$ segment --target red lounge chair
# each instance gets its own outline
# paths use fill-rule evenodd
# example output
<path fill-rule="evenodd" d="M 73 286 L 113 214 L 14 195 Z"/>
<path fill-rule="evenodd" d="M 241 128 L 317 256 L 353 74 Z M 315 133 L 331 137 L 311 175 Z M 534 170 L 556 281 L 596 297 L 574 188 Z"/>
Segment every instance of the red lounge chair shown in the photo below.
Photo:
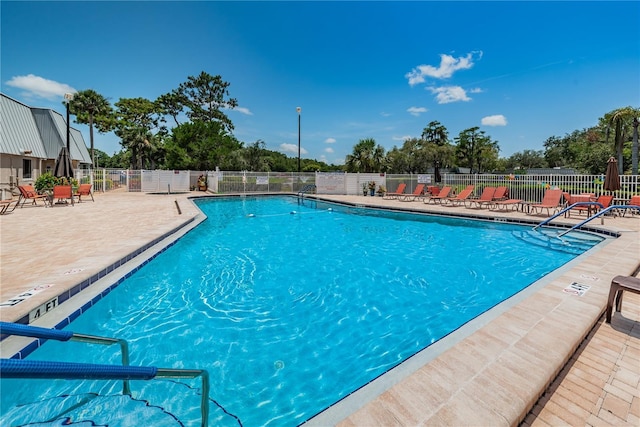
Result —
<path fill-rule="evenodd" d="M 457 196 L 444 199 L 443 203 L 445 202 L 453 206 L 459 206 L 465 202 L 471 195 L 475 189 L 475 185 L 469 185 L 460 192 Z"/>
<path fill-rule="evenodd" d="M 496 201 L 494 200 L 492 209 L 495 210 L 506 210 L 510 207 L 513 210 L 517 210 L 520 205 L 522 201 L 521 199 L 507 199 L 505 200 L 500 200 Z"/>
<path fill-rule="evenodd" d="M 412 194 L 406 194 L 400 195 L 398 196 L 398 200 L 403 201 L 413 201 L 418 197 L 422 197 L 425 185 L 426 184 L 418 184 L 414 190 Z"/>
<path fill-rule="evenodd" d="M 71 185 L 58 185 L 54 186 L 52 199 L 51 201 L 52 205 L 57 204 L 67 204 L 66 200 L 70 198 L 72 206 L 74 202 L 73 190 Z"/>
<path fill-rule="evenodd" d="M 440 188 L 437 186 L 428 186 L 427 189 L 427 194 L 430 195 L 438 195 Z"/>
<path fill-rule="evenodd" d="M 78 189 L 74 196 L 78 198 L 78 202 L 82 202 L 82 196 L 90 196 L 93 202 L 94 200 L 91 189 L 92 189 L 92 184 L 80 184 Z"/>
<path fill-rule="evenodd" d="M 496 191 L 496 187 L 485 187 L 481 195 L 478 199 L 468 199 L 469 205 L 464 207 L 471 208 L 474 204 L 476 208 L 481 208 L 484 206 L 491 206 L 494 202 L 493 198 Z"/>
<path fill-rule="evenodd" d="M 406 187 L 406 183 L 400 183 L 397 188 L 395 192 L 387 192 L 383 197 L 383 199 L 397 199 L 399 196 L 404 195 L 404 191 Z"/>
<path fill-rule="evenodd" d="M 8 199 L 6 200 L 0 200 L 0 215 L 4 215 L 4 214 L 12 212 L 17 207 L 19 200 Z M 10 211 L 9 209 L 13 204 L 13 207 Z"/>
<path fill-rule="evenodd" d="M 633 208 L 625 209 L 623 211 L 622 216 L 626 216 L 626 211 L 631 211 L 631 215 L 635 215 L 636 213 L 640 213 L 640 195 L 632 195 L 627 205 L 628 206 L 634 206 L 638 208 L 636 209 L 631 209 Z"/>
<path fill-rule="evenodd" d="M 530 205 L 531 212 L 530 213 L 534 214 L 538 214 L 538 208 L 542 213 L 542 209 L 547 209 L 547 215 L 550 216 L 550 210 L 552 209 L 557 210 L 560 206 L 561 200 L 563 196 L 562 190 L 558 189 L 550 189 L 546 191 L 542 201 L 540 204 L 534 204 Z"/>
<path fill-rule="evenodd" d="M 589 216 L 596 213 L 600 210 L 600 207 L 596 205 L 582 205 L 580 206 L 576 206 L 566 213 L 570 214 L 571 211 L 576 211 L 577 213 L 584 212 Z M 613 195 L 600 195 L 595 201 L 603 205 L 603 209 L 609 207 L 612 203 L 613 199 Z M 585 198 L 585 201 L 592 201 L 594 198 Z M 570 205 L 575 202 L 571 201 Z"/>
<path fill-rule="evenodd" d="M 505 186 L 498 186 L 493 197 L 494 202 L 495 201 L 504 200 L 508 198 L 508 188 Z"/>
<path fill-rule="evenodd" d="M 23 207 L 27 200 L 32 200 L 32 205 L 37 205 L 37 200 L 43 200 L 45 207 L 48 200 L 48 195 L 42 195 L 37 193 L 35 189 L 32 185 L 23 185 L 18 187 L 20 192 L 20 196 L 18 200 L 18 205 L 21 199 L 22 203 L 21 207 Z"/>
<path fill-rule="evenodd" d="M 424 203 L 427 204 L 432 200 L 436 203 L 442 203 L 442 199 L 443 200 L 447 199 L 449 194 L 451 190 L 451 186 L 445 186 L 439 191 L 440 192 L 436 195 L 429 196 L 424 199 Z"/>

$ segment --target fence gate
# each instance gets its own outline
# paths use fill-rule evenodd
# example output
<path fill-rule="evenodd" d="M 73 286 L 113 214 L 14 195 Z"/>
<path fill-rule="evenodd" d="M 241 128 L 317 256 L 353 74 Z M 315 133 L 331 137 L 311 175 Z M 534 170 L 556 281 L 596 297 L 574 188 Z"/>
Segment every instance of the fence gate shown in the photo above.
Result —
<path fill-rule="evenodd" d="M 141 192 L 147 192 L 162 193 L 187 192 L 191 189 L 189 187 L 190 181 L 190 171 L 181 171 L 177 170 L 173 171 L 159 170 L 141 170 Z"/>

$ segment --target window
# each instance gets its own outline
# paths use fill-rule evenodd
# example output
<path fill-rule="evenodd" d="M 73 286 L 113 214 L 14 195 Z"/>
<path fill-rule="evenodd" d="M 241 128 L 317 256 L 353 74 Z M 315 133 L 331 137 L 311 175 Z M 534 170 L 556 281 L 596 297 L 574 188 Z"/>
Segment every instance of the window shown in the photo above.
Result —
<path fill-rule="evenodd" d="M 23 159 L 23 169 L 22 178 L 24 179 L 28 179 L 32 178 L 32 160 L 30 159 Z"/>

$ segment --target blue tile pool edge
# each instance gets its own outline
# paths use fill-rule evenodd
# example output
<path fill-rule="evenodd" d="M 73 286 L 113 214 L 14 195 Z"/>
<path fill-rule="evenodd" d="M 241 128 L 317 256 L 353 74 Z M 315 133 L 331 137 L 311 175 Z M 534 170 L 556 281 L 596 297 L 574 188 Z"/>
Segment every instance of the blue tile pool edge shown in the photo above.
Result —
<path fill-rule="evenodd" d="M 188 232 L 206 218 L 200 214 L 187 220 L 178 226 L 170 230 L 130 253 L 81 282 L 57 295 L 58 301 L 58 307 L 72 297 L 96 283 L 112 272 L 125 265 L 164 240 L 173 236 L 180 231 Z M 155 253 L 130 270 L 114 283 L 107 287 L 94 297 L 88 301 L 79 308 L 54 325 L 53 328 L 57 329 L 61 329 L 67 326 L 74 320 L 90 308 L 125 280 L 142 267 L 175 244 L 182 236 L 178 236 L 177 238 L 169 242 Z M 9 358 L 15 359 L 24 359 L 48 340 L 45 339 L 35 339 Z M 29 313 L 14 322 L 14 323 L 29 325 Z M 0 342 L 11 336 L 6 334 L 0 334 Z"/>

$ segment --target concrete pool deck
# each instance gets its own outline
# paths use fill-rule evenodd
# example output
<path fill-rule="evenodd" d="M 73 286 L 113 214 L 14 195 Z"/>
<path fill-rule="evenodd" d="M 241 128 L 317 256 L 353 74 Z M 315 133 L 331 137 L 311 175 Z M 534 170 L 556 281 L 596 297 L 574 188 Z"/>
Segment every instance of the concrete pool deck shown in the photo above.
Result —
<path fill-rule="evenodd" d="M 534 425 L 574 424 L 556 413 L 543 418 L 549 411 L 534 405 L 572 359 L 580 345 L 595 327 L 618 340 L 627 340 L 625 365 L 605 375 L 617 384 L 607 387 L 612 398 L 602 400 L 600 406 L 607 413 L 617 412 L 611 420 L 598 414 L 585 424 L 637 424 L 640 419 L 640 370 L 633 372 L 632 365 L 640 360 L 639 301 L 635 295 L 625 295 L 622 313 L 614 313 L 612 325 L 601 323 L 612 276 L 633 274 L 640 264 L 640 219 L 628 213 L 626 217 L 607 218 L 590 223 L 591 227 L 621 234 L 553 275 L 532 294 L 483 324 L 452 347 L 443 351 L 427 363 L 401 375 L 392 376 L 384 391 L 353 395 L 308 424 L 372 425 L 514 425 L 523 422 Z M 44 289 L 13 306 L 1 306 L 1 321 L 16 321 L 40 308 L 44 314 L 46 304 L 63 292 L 104 272 L 107 267 L 129 258 L 141 248 L 156 242 L 139 259 L 162 246 L 165 235 L 188 223 L 187 228 L 204 217 L 188 199 L 205 193 L 168 194 L 140 194 L 117 190 L 107 193 L 96 193 L 94 202 L 48 208 L 27 206 L 0 217 L 1 247 L 0 304 L 38 286 Z M 545 218 L 516 212 L 492 212 L 485 209 L 471 209 L 359 196 L 321 196 L 338 202 L 435 213 L 539 222 Z M 49 327 L 57 323 L 66 307 L 95 291 L 92 284 L 65 303 L 36 319 L 33 324 Z M 601 366 L 593 368 L 595 358 L 610 362 L 611 345 L 606 344 L 606 354 L 597 353 L 582 371 L 582 380 L 591 384 L 588 377 L 596 377 L 600 382 L 605 374 Z M 582 297 L 562 291 L 574 281 L 591 287 Z M 9 357 L 21 341 L 6 339 L 0 347 L 1 357 Z M 554 223 L 574 224 L 585 218 L 574 215 L 570 218 L 558 218 Z M 109 280 L 118 280 L 120 268 L 106 273 Z M 579 412 L 570 405 L 563 405 L 567 413 Z M 575 406 L 584 400 L 584 396 L 575 398 Z M 627 403 L 626 419 L 621 417 Z M 603 341 L 591 338 L 589 344 Z"/>

